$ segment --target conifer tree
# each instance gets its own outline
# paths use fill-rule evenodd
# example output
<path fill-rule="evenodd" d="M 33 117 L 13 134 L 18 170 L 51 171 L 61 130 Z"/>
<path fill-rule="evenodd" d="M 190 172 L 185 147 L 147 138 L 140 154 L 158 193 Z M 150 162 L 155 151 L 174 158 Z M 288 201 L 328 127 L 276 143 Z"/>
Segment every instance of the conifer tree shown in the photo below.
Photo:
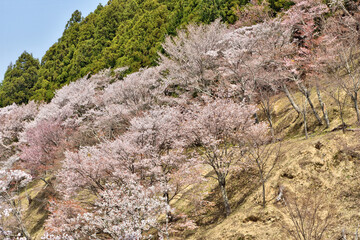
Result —
<path fill-rule="evenodd" d="M 15 102 L 15 103 L 19 104 L 23 103 L 27 103 L 31 95 L 31 89 L 38 80 L 38 71 L 40 67 L 39 60 L 33 57 L 33 55 L 24 51 L 18 59 L 15 64 L 10 64 L 5 74 L 4 79 L 0 87 L 0 106 L 5 106 Z"/>

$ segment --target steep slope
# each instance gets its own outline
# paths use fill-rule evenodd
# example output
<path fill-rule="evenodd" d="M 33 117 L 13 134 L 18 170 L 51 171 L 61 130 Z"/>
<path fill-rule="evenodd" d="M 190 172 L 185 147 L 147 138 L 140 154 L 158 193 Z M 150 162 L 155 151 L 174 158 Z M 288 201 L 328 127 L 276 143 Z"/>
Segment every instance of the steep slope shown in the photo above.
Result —
<path fill-rule="evenodd" d="M 339 121 L 332 121 L 331 129 L 324 132 L 314 129 L 311 134 L 310 138 L 306 140 L 301 132 L 302 125 L 300 120 L 292 110 L 285 96 L 278 96 L 275 105 L 276 126 L 287 126 L 281 129 L 287 133 L 281 145 L 281 149 L 284 155 L 266 184 L 267 198 L 267 204 L 264 210 L 261 205 L 261 187 L 256 169 L 249 172 L 241 172 L 230 176 L 228 188 L 230 201 L 233 211 L 229 218 L 224 218 L 224 212 L 217 184 L 213 179 L 209 178 L 213 173 L 210 168 L 204 168 L 208 181 L 192 188 L 206 192 L 205 199 L 212 203 L 200 211 L 202 212 L 195 219 L 199 227 L 195 230 L 178 233 L 170 239 L 232 239 L 236 240 L 243 239 L 267 239 L 271 240 L 282 239 L 290 239 L 284 226 L 293 226 L 283 201 L 276 201 L 281 186 L 284 190 L 285 196 L 297 196 L 301 198 L 306 198 L 309 192 L 315 196 L 320 197 L 324 207 L 323 213 L 332 212 L 332 224 L 330 229 L 326 234 L 325 239 L 337 239 L 345 228 L 351 234 L 355 231 L 360 219 L 358 203 L 359 189 L 360 154 L 358 150 L 358 143 L 359 133 L 355 131 L 350 131 L 344 134 L 340 131 L 330 131 L 339 125 Z M 44 208 L 44 200 L 53 191 L 49 185 L 46 189 L 42 181 L 36 181 L 29 186 L 27 191 L 33 200 L 30 205 L 24 200 L 26 225 L 35 239 L 41 239 L 43 232 L 42 224 L 48 214 Z M 174 201 L 175 206 L 187 213 L 194 213 L 193 203 L 187 200 L 184 202 L 181 198 Z M 356 128 L 356 120 L 352 111 L 348 111 L 346 122 Z M 193 194 L 192 189 L 181 194 L 188 200 L 188 194 Z M 329 108 L 329 112 L 336 112 L 334 106 Z M 315 122 L 315 118 L 311 117 L 309 122 Z"/>
<path fill-rule="evenodd" d="M 284 202 L 275 200 L 279 193 L 280 187 L 284 189 L 285 196 L 296 196 L 304 200 L 311 194 L 312 198 L 319 197 L 323 206 L 320 216 L 324 217 L 329 211 L 332 215 L 330 228 L 323 239 L 339 239 L 344 228 L 350 237 L 354 234 L 360 221 L 359 209 L 358 205 L 360 160 L 358 140 L 359 136 L 359 131 L 351 131 L 344 134 L 340 131 L 327 131 L 322 133 L 315 131 L 307 141 L 302 134 L 297 135 L 288 135 L 281 144 L 284 157 L 279 163 L 267 184 L 267 194 L 268 202 L 264 210 L 261 205 L 261 185 L 256 171 L 251 174 L 238 174 L 231 177 L 229 188 L 231 195 L 230 203 L 234 206 L 233 213 L 224 220 L 220 197 L 213 193 L 209 194 L 208 199 L 215 200 L 215 205 L 221 207 L 213 209 L 203 216 L 198 218 L 201 227 L 186 239 L 267 239 L 272 240 L 289 238 L 286 228 L 294 229 Z M 275 116 L 279 116 L 277 124 L 289 125 L 282 130 L 293 132 L 292 128 L 296 128 L 299 133 L 301 124 L 294 113 L 286 113 L 290 106 L 285 98 L 280 98 L 275 105 L 275 109 L 282 109 L 283 113 L 277 111 Z M 356 128 L 356 117 L 349 117 L 346 121 Z M 332 123 L 331 129 L 337 127 L 339 122 Z M 214 191 L 219 191 L 214 187 L 207 186 Z M 336 110 L 331 108 L 331 112 Z M 287 119 L 286 124 L 283 119 Z"/>
<path fill-rule="evenodd" d="M 320 196 L 323 203 L 329 211 L 335 212 L 332 218 L 334 224 L 325 235 L 325 239 L 337 239 L 341 234 L 342 229 L 346 228 L 350 233 L 354 233 L 359 222 L 358 193 L 358 187 L 359 181 L 358 177 L 359 167 L 358 159 L 350 156 L 339 154 L 341 144 L 345 142 L 351 142 L 358 137 L 351 133 L 346 135 L 339 132 L 314 137 L 309 140 L 290 140 L 283 143 L 283 151 L 285 151 L 285 160 L 280 163 L 277 170 L 269 180 L 268 189 L 269 202 L 264 210 L 261 206 L 261 191 L 260 187 L 251 191 L 245 200 L 241 199 L 244 195 L 243 190 L 248 188 L 247 184 L 259 184 L 255 181 L 249 183 L 241 179 L 234 178 L 234 181 L 240 181 L 244 184 L 233 183 L 238 189 L 231 188 L 239 192 L 233 197 L 232 202 L 236 206 L 238 201 L 242 201 L 230 217 L 220 220 L 216 223 L 202 228 L 188 239 L 288 239 L 287 231 L 282 227 L 287 224 L 291 226 L 290 218 L 283 203 L 275 200 L 279 192 L 279 186 L 283 186 L 288 194 L 295 194 L 302 199 L 307 197 L 304 189 L 312 189 L 314 194 Z M 315 148 L 318 141 L 325 145 L 319 150 Z"/>

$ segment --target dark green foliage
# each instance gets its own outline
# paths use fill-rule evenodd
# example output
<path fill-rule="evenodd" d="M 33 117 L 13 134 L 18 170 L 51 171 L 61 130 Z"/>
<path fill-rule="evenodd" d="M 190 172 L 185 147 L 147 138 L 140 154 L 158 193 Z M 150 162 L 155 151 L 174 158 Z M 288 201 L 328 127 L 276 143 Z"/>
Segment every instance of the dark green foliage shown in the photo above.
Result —
<path fill-rule="evenodd" d="M 81 22 L 83 20 L 82 15 L 80 11 L 76 10 L 72 15 L 70 19 L 67 24 L 66 23 L 65 30 L 66 30 L 70 28 L 74 25 L 76 25 L 76 24 Z"/>
<path fill-rule="evenodd" d="M 167 34 L 174 35 L 178 29 L 190 22 L 209 23 L 220 17 L 226 22 L 233 24 L 236 20 L 236 13 L 240 7 L 248 2 L 248 0 L 110 0 L 106 6 L 99 5 L 95 11 L 83 19 L 80 11 L 75 11 L 66 25 L 63 35 L 46 53 L 42 59 L 38 77 L 34 86 L 21 101 L 25 101 L 29 99 L 50 101 L 56 89 L 89 73 L 93 74 L 104 68 L 114 68 L 124 66 L 129 66 L 131 72 L 143 67 L 156 65 L 157 52 L 161 50 L 161 44 Z M 273 3 L 288 2 L 284 0 L 271 0 Z M 3 86 L 0 91 L 10 95 Z M 9 100 L 0 104 L 7 105 L 13 101 Z"/>
<path fill-rule="evenodd" d="M 23 52 L 14 65 L 12 64 L 9 65 L 0 88 L 0 106 L 5 106 L 15 102 L 15 103 L 19 104 L 23 103 L 27 103 L 29 99 L 32 95 L 32 89 L 34 85 L 38 80 L 38 73 L 40 66 L 39 60 L 34 58 L 31 53 Z"/>
<path fill-rule="evenodd" d="M 276 12 L 280 11 L 284 9 L 286 10 L 287 9 L 294 4 L 291 0 L 268 0 L 270 5 L 270 8 L 274 10 Z"/>

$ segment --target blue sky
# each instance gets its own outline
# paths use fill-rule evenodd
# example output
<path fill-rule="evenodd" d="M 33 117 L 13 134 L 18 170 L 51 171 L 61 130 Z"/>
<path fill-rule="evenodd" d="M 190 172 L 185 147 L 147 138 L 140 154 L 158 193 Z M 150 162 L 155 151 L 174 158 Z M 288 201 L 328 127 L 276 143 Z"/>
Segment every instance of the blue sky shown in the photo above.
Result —
<path fill-rule="evenodd" d="M 41 60 L 47 49 L 60 38 L 67 22 L 70 18 L 72 13 L 76 10 L 81 11 L 83 16 L 87 16 L 91 12 L 95 10 L 99 3 L 105 5 L 109 0 L 0 0 L 0 81 L 2 81 L 5 72 L 10 62 L 14 63 L 21 53 L 25 50 Z"/>

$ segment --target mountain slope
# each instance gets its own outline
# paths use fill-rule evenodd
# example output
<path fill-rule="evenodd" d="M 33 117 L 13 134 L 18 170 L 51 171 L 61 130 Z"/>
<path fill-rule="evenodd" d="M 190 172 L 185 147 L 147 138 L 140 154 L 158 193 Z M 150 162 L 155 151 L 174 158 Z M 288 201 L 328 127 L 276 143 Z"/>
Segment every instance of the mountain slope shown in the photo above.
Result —
<path fill-rule="evenodd" d="M 106 6 L 99 5 L 95 11 L 84 18 L 79 11 L 75 11 L 68 22 L 62 35 L 56 43 L 50 47 L 41 60 L 41 66 L 37 74 L 37 80 L 30 91 L 21 102 L 8 96 L 8 89 L 0 86 L 0 93 L 6 101 L 0 101 L 0 106 L 5 106 L 15 102 L 22 103 L 30 100 L 42 100 L 49 101 L 54 95 L 54 90 L 58 89 L 68 83 L 84 76 L 89 73 L 94 74 L 105 68 L 115 68 L 129 65 L 131 73 L 142 67 L 152 66 L 156 65 L 157 54 L 166 35 L 174 35 L 177 29 L 182 27 L 191 22 L 204 23 L 209 23 L 218 18 L 222 18 L 224 22 L 233 23 L 237 20 L 237 13 L 249 0 L 217 0 L 213 1 L 197 0 L 110 0 Z M 277 11 L 288 6 L 289 1 L 279 0 L 270 0 L 270 6 Z"/>
<path fill-rule="evenodd" d="M 320 199 L 321 207 L 319 216 L 323 219 L 327 213 L 331 213 L 331 224 L 323 239 L 341 239 L 341 234 L 343 230 L 348 234 L 348 238 L 353 239 L 352 237 L 355 232 L 360 221 L 359 208 L 359 182 L 360 160 L 358 139 L 359 131 L 351 131 L 344 134 L 340 131 L 328 131 L 322 132 L 315 130 L 309 139 L 305 139 L 302 133 L 297 136 L 292 134 L 301 132 L 301 127 L 300 119 L 296 117 L 296 114 L 287 112 L 291 107 L 286 98 L 280 98 L 275 104 L 277 120 L 276 124 L 287 125 L 284 130 L 291 134 L 281 144 L 284 156 L 267 182 L 267 196 L 268 202 L 264 210 L 261 205 L 261 186 L 257 172 L 250 174 L 244 172 L 233 176 L 228 187 L 231 192 L 230 202 L 234 207 L 233 212 L 228 218 L 224 219 L 220 196 L 213 193 L 208 196 L 219 208 L 212 209 L 204 215 L 198 218 L 200 227 L 185 239 L 229 239 L 234 240 L 267 239 L 271 240 L 282 239 L 290 239 L 286 229 L 294 230 L 289 213 L 284 202 L 275 200 L 279 194 L 279 189 L 283 189 L 285 197 L 299 197 L 298 204 L 310 197 Z M 356 128 L 356 118 L 353 113 L 346 118 L 346 122 Z M 333 121 L 330 129 L 336 128 L 341 122 Z M 215 193 L 219 190 L 213 184 L 208 185 Z M 329 112 L 336 111 L 333 107 L 329 107 Z M 310 120 L 315 123 L 316 119 L 314 117 Z M 184 203 L 177 203 L 185 208 Z M 311 209 L 310 203 L 307 210 Z"/>

